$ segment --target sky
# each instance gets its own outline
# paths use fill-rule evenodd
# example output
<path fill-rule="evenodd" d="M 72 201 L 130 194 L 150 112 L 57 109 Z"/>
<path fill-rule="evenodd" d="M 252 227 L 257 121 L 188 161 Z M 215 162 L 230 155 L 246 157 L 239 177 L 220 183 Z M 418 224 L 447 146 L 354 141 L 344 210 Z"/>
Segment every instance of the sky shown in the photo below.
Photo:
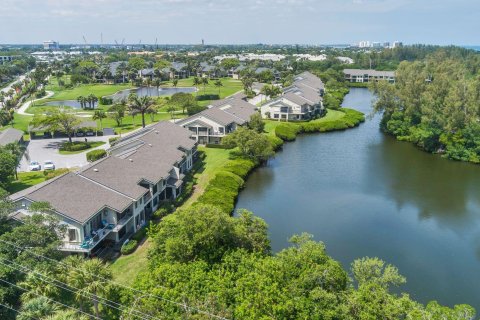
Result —
<path fill-rule="evenodd" d="M 480 44 L 478 33 L 480 29 L 480 0 L 475 0 L 0 0 L 0 43 L 19 44 L 39 44 L 46 40 L 55 40 L 62 44 L 83 43 L 83 35 L 89 44 L 100 43 L 102 33 L 104 43 L 121 42 L 123 38 L 127 44 L 154 43 L 157 37 L 159 44 L 199 44 L 203 38 L 206 44 L 249 44 L 256 43 L 279 44 L 350 44 L 364 40 L 385 42 L 402 41 L 408 44 L 416 43 L 470 45 Z"/>

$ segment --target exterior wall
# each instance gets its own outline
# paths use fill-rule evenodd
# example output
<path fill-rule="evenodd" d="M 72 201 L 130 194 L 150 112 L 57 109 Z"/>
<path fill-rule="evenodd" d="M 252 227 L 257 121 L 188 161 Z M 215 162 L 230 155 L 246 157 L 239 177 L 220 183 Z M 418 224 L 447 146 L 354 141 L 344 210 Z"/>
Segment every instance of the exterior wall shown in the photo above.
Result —
<path fill-rule="evenodd" d="M 198 143 L 203 144 L 212 143 L 209 141 L 220 141 L 226 134 L 235 130 L 236 128 L 235 124 L 231 124 L 226 127 L 215 122 L 208 118 L 201 116 L 195 118 L 190 122 L 185 123 L 180 126 L 190 130 Z M 210 127 L 206 127 L 205 125 L 198 122 L 197 121 L 204 123 Z"/>

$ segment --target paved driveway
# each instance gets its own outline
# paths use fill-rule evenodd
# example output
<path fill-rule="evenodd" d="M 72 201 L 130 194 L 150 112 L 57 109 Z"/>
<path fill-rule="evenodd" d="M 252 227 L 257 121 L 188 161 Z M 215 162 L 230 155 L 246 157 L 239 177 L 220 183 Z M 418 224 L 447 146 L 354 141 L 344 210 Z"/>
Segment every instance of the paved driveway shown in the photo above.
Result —
<path fill-rule="evenodd" d="M 33 140 L 29 142 L 27 149 L 20 165 L 19 171 L 29 171 L 29 161 L 38 161 L 42 166 L 46 160 L 52 160 L 57 168 L 71 168 L 84 166 L 88 163 L 86 159 L 86 153 L 95 149 L 106 149 L 109 147 L 108 140 L 111 136 L 103 136 L 101 137 L 87 137 L 88 141 L 104 141 L 108 143 L 96 148 L 87 150 L 81 153 L 69 155 L 61 155 L 58 150 L 61 143 L 68 141 L 68 138 L 48 139 L 43 139 Z M 84 137 L 79 138 L 73 138 L 73 141 L 84 141 Z"/>

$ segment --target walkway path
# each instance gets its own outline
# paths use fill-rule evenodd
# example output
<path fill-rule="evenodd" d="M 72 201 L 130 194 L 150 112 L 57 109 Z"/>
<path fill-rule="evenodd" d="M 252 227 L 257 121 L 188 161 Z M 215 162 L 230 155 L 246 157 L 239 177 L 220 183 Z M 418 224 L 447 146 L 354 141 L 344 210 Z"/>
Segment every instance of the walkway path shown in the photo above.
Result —
<path fill-rule="evenodd" d="M 52 97 L 54 94 L 54 92 L 52 91 L 46 91 L 46 96 L 36 99 L 28 101 L 25 102 L 16 112 L 21 115 L 34 116 L 34 114 L 28 113 L 26 111 L 30 105 L 34 102 Z"/>

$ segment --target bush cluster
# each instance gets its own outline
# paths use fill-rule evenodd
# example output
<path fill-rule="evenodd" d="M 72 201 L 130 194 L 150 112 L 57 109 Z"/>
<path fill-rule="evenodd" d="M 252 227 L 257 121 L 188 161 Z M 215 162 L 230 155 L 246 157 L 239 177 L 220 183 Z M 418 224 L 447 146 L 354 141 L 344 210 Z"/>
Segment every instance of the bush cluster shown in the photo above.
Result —
<path fill-rule="evenodd" d="M 257 164 L 253 161 L 248 159 L 239 158 L 237 159 L 227 161 L 223 167 L 209 183 L 206 188 L 205 192 L 200 196 L 196 204 L 203 204 L 212 205 L 220 208 L 224 212 L 232 213 L 234 209 L 234 204 L 238 194 L 239 189 L 243 187 L 244 183 L 244 179 L 248 174 Z"/>
<path fill-rule="evenodd" d="M 291 141 L 295 139 L 298 133 L 304 132 L 306 133 L 335 131 L 354 127 L 365 120 L 364 114 L 358 111 L 352 109 L 342 108 L 341 111 L 346 114 L 340 119 L 329 121 L 317 121 L 290 123 L 282 123 L 275 128 L 275 136 L 285 141 Z"/>
<path fill-rule="evenodd" d="M 197 101 L 212 100 L 219 100 L 220 98 L 221 97 L 217 94 L 204 94 L 202 95 L 198 95 L 196 98 Z"/>
<path fill-rule="evenodd" d="M 137 241 L 132 239 L 133 240 L 130 240 L 121 247 L 121 254 L 126 255 L 130 254 L 134 252 L 136 248 L 138 243 Z"/>
<path fill-rule="evenodd" d="M 60 148 L 60 151 L 79 151 L 88 149 L 92 146 L 87 142 L 75 141 L 71 143 L 67 142 L 62 144 Z"/>
<path fill-rule="evenodd" d="M 86 154 L 87 160 L 87 161 L 92 162 L 96 161 L 107 156 L 107 154 L 106 150 L 102 149 L 96 149 L 98 150 L 93 150 L 91 151 Z"/>
<path fill-rule="evenodd" d="M 66 173 L 70 171 L 66 168 L 58 168 L 60 169 L 52 170 L 44 170 L 45 180 L 49 180 L 61 175 L 65 174 Z"/>
<path fill-rule="evenodd" d="M 275 132 L 276 136 L 285 141 L 292 141 L 296 139 L 297 134 L 301 132 L 303 130 L 302 129 L 301 125 L 290 123 L 284 123 L 279 125 L 275 128 Z"/>

